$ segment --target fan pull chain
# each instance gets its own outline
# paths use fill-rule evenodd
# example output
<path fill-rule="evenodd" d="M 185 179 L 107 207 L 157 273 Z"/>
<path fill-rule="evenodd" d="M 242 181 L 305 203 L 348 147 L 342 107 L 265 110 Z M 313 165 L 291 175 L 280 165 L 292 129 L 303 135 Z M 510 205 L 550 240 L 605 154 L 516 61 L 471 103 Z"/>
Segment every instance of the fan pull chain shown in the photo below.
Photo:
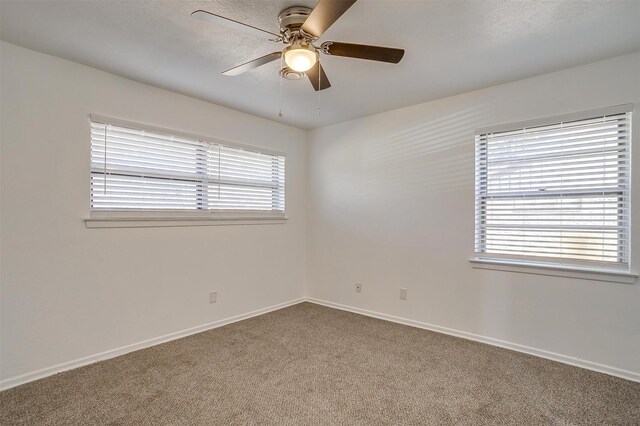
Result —
<path fill-rule="evenodd" d="M 318 67 L 318 89 L 317 101 L 318 117 L 322 116 L 321 115 L 321 111 L 320 94 L 322 89 L 321 84 L 321 78 L 322 70 L 320 62 L 320 58 L 318 55 L 318 63 L 317 61 Z"/>
<path fill-rule="evenodd" d="M 279 73 L 279 111 L 278 116 L 281 120 L 283 116 L 282 108 L 283 102 L 283 79 L 282 74 Z M 281 56 L 281 61 L 280 70 L 282 70 L 284 66 L 284 55 Z"/>

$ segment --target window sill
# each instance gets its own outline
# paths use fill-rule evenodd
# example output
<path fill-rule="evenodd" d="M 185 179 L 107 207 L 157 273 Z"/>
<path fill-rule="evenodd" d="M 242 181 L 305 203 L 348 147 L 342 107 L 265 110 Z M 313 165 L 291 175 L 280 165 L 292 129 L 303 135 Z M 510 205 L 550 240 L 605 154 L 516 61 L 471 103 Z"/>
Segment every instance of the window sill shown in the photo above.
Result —
<path fill-rule="evenodd" d="M 205 218 L 201 217 L 158 217 L 154 218 L 144 217 L 98 217 L 94 218 L 85 218 L 84 221 L 87 228 L 135 228 L 158 227 L 177 227 L 200 226 L 218 226 L 241 225 L 262 225 L 285 224 L 288 218 L 284 217 L 209 217 Z"/>
<path fill-rule="evenodd" d="M 505 272 L 509 272 L 529 274 L 571 278 L 627 284 L 633 284 L 637 281 L 638 274 L 630 272 L 602 269 L 591 269 L 576 267 L 551 265 L 520 262 L 513 262 L 500 260 L 471 258 L 469 261 L 474 269 L 480 269 Z"/>

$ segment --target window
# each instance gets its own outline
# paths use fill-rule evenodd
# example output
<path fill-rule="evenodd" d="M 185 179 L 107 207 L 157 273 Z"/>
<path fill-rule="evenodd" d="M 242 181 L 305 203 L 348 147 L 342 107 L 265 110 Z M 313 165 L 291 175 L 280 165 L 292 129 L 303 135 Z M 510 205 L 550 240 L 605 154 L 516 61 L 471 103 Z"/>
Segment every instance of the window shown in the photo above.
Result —
<path fill-rule="evenodd" d="M 526 264 L 533 263 L 629 271 L 630 228 L 629 200 L 630 170 L 630 136 L 631 106 L 622 106 L 595 113 L 568 116 L 563 119 L 546 120 L 528 125 L 515 125 L 476 132 L 475 253 L 477 259 L 500 260 Z"/>
<path fill-rule="evenodd" d="M 285 199 L 285 159 L 283 155 L 227 145 L 193 137 L 171 134 L 167 131 L 145 130 L 133 125 L 117 125 L 92 117 L 91 128 L 91 154 L 90 207 L 92 212 L 109 211 L 177 212 L 181 213 L 196 212 L 204 215 L 220 213 L 254 213 L 284 217 Z"/>

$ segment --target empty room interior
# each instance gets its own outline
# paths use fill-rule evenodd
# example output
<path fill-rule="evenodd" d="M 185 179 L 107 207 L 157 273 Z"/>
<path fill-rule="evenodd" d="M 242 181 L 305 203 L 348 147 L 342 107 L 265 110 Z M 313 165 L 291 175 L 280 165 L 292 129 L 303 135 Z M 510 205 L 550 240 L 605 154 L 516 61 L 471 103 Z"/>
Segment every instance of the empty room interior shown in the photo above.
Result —
<path fill-rule="evenodd" d="M 0 425 L 640 425 L 640 0 L 0 0 Z"/>

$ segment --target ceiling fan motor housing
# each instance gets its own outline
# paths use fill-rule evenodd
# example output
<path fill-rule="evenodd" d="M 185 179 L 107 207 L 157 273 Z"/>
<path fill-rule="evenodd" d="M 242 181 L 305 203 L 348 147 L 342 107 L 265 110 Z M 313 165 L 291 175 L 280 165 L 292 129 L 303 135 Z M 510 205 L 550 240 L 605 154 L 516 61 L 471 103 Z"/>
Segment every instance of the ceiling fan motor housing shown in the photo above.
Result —
<path fill-rule="evenodd" d="M 278 17 L 281 32 L 285 35 L 285 37 L 293 38 L 294 35 L 298 36 L 300 32 L 300 28 L 305 22 L 312 11 L 312 9 L 301 6 L 293 6 L 295 7 L 290 7 L 281 11 Z"/>

